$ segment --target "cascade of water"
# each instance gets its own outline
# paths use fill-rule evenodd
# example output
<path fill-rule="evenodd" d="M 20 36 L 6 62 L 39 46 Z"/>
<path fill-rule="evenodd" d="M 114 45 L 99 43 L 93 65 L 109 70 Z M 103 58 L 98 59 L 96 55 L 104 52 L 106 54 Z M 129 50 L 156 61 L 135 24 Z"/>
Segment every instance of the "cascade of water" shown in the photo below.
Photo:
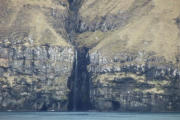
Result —
<path fill-rule="evenodd" d="M 85 111 L 89 109 L 90 107 L 89 90 L 89 74 L 87 70 L 87 67 L 89 63 L 88 50 L 89 49 L 83 48 L 79 49 L 77 48 L 75 52 L 74 60 L 74 64 L 72 74 L 70 78 L 69 79 L 69 87 L 71 91 L 69 95 L 69 110 L 76 111 Z"/>
<path fill-rule="evenodd" d="M 74 79 L 73 92 L 73 111 L 76 111 L 77 109 L 77 97 L 78 85 L 77 87 L 78 79 L 78 54 L 76 50 L 75 52 L 75 68 L 74 73 L 75 71 L 74 75 Z"/>
<path fill-rule="evenodd" d="M 65 26 L 66 28 L 68 39 L 68 40 L 74 47 L 75 52 L 74 63 L 73 67 L 72 74 L 69 79 L 69 87 L 71 91 L 69 95 L 69 104 L 68 109 L 70 110 L 77 111 L 81 111 L 88 110 L 90 105 L 89 96 L 89 74 L 87 70 L 87 66 L 89 63 L 89 57 L 85 57 L 88 55 L 88 48 L 84 47 L 79 47 L 79 45 L 77 42 L 76 34 L 78 34 L 80 16 L 79 18 L 79 10 L 84 0 L 68 0 L 69 4 L 69 9 L 68 14 L 69 12 L 69 17 L 67 18 Z"/>

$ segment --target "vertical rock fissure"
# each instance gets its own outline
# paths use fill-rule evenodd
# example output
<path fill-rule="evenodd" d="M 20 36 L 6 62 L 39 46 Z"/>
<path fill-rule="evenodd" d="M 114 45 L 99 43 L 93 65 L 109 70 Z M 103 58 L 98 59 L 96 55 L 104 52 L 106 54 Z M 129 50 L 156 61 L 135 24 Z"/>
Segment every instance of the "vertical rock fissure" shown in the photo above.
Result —
<path fill-rule="evenodd" d="M 84 0 L 68 0 L 69 2 L 69 16 L 66 21 L 66 29 L 68 37 L 69 42 L 74 46 L 75 52 L 74 63 L 72 73 L 69 79 L 68 84 L 69 89 L 71 90 L 69 96 L 69 102 L 68 109 L 71 111 L 85 111 L 89 109 L 90 108 L 89 91 L 89 74 L 87 70 L 87 67 L 89 63 L 88 48 L 83 47 L 79 47 L 76 41 L 76 34 L 78 34 L 79 18 L 80 18 L 78 13 L 80 8 L 83 1 Z"/>

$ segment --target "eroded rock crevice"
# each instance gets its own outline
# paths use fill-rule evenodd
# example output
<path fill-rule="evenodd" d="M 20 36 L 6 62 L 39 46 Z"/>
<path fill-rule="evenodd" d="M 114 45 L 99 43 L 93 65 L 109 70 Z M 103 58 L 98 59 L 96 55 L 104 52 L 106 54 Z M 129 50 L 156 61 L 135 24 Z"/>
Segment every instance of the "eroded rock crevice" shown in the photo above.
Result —
<path fill-rule="evenodd" d="M 79 14 L 79 8 L 80 8 L 83 1 L 84 0 L 69 0 L 69 16 L 66 21 L 66 30 L 68 35 L 68 39 L 70 43 L 74 46 L 75 51 L 74 62 L 72 73 L 69 79 L 68 84 L 68 85 L 70 89 L 69 100 L 69 104 L 68 109 L 71 111 L 84 111 L 89 110 L 90 106 L 89 91 L 89 74 L 87 70 L 87 67 L 89 63 L 89 57 L 88 53 L 89 49 L 85 47 L 79 47 L 76 41 L 76 34 L 78 34 L 78 28 L 80 19 Z"/>
<path fill-rule="evenodd" d="M 84 111 L 89 110 L 90 106 L 89 89 L 89 78 L 90 78 L 89 74 L 87 70 L 87 66 L 89 63 L 88 49 L 86 48 L 79 48 L 76 53 L 75 55 L 75 59 L 72 73 L 71 77 L 69 79 L 69 87 L 71 91 L 69 97 L 69 110 L 72 111 Z"/>

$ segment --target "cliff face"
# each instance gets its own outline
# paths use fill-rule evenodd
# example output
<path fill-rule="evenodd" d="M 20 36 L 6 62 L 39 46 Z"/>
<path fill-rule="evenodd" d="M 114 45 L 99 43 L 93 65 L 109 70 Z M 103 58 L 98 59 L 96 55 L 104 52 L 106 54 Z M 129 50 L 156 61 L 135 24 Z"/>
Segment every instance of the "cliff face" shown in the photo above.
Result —
<path fill-rule="evenodd" d="M 118 0 L 120 1 L 114 0 L 110 1 L 106 0 L 85 0 L 80 10 L 80 14 L 82 18 L 79 29 L 80 33 L 77 40 L 80 45 L 92 48 L 89 52 L 90 59 L 90 63 L 87 68 L 90 74 L 90 100 L 92 105 L 92 109 L 96 109 L 102 111 L 150 111 L 154 112 L 159 111 L 163 112 L 168 111 L 180 111 L 180 98 L 179 94 L 180 86 L 179 55 L 180 54 L 179 47 L 180 43 L 179 28 L 180 2 L 176 1 L 152 0 Z"/>
<path fill-rule="evenodd" d="M 64 22 L 66 18 L 67 12 L 64 6 L 60 5 L 66 2 L 60 1 L 46 1 L 42 0 L 38 1 L 30 0 L 10 0 L 0 0 L 1 7 L 0 20 L 1 20 L 0 27 L 0 110 L 4 111 L 8 110 L 23 111 L 40 111 L 53 110 L 68 111 L 68 98 L 69 94 L 68 81 L 68 77 L 70 77 L 73 66 L 74 56 L 74 48 L 69 44 L 65 41 L 66 35 Z"/>
<path fill-rule="evenodd" d="M 0 106 L 1 110 L 16 110 L 20 111 L 25 110 L 31 111 L 32 110 L 40 110 L 44 111 L 49 110 L 67 110 L 69 88 L 67 86 L 68 76 L 70 76 L 72 67 L 74 53 L 72 48 L 68 47 L 54 46 L 37 46 L 29 47 L 20 45 L 18 46 L 1 46 L 0 50 L 1 52 L 1 57 L 0 59 L 1 63 L 0 67 L 1 75 L 1 79 L 0 90 L 1 88 L 0 96 L 1 94 L 0 101 Z"/>
<path fill-rule="evenodd" d="M 0 111 L 12 110 L 16 110 L 20 111 L 25 110 L 52 110 L 63 111 L 72 110 L 76 111 L 81 110 L 118 111 L 142 111 L 140 112 L 150 111 L 155 112 L 180 111 L 180 71 L 179 67 L 180 63 L 180 6 L 180 2 L 177 0 L 170 1 L 166 0 L 71 0 L 0 0 L 0 90 Z"/>
<path fill-rule="evenodd" d="M 91 74 L 90 94 L 90 98 L 93 108 L 103 111 L 115 110 L 120 111 L 142 111 L 140 112 L 148 111 L 157 112 L 162 111 L 160 112 L 173 111 L 179 111 L 180 104 L 179 102 L 180 98 L 179 94 L 180 82 L 179 83 L 180 73 L 177 67 L 171 63 L 168 63 L 165 59 L 152 56 L 145 57 L 143 58 L 144 62 L 143 64 L 138 63 L 140 57 L 137 53 L 131 54 L 126 53 L 128 52 L 122 52 L 119 56 L 115 56 L 113 59 L 104 56 L 103 57 L 101 53 L 98 52 L 90 54 L 90 59 L 91 63 L 89 66 L 89 70 Z"/>

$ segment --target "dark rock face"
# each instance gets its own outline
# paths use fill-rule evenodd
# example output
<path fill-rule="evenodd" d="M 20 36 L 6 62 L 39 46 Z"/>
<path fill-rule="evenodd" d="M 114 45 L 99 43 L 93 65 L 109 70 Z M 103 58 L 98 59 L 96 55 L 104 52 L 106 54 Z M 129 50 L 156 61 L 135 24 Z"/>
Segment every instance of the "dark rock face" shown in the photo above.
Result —
<path fill-rule="evenodd" d="M 179 29 L 180 29 L 180 17 L 176 18 L 176 23 Z"/>
<path fill-rule="evenodd" d="M 1 74 L 1 79 L 0 90 L 1 88 L 0 97 L 0 110 L 33 111 L 45 111 L 50 110 L 63 111 L 67 110 L 69 89 L 67 87 L 67 80 L 71 73 L 72 66 L 74 59 L 74 53 L 73 48 L 69 47 L 52 46 L 46 45 L 48 46 L 39 46 L 29 47 L 21 45 L 13 46 L 5 46 L 1 44 L 0 51 L 1 51 L 0 62 L 1 60 L 0 68 Z"/>
<path fill-rule="evenodd" d="M 87 66 L 89 63 L 88 49 L 86 48 L 79 48 L 77 51 L 75 58 L 74 64 L 74 68 L 70 78 L 69 81 L 70 84 L 69 85 L 71 92 L 69 98 L 70 98 L 69 110 L 80 111 L 86 111 L 90 109 L 90 105 L 89 90 L 89 78 L 90 78 L 89 74 L 87 70 Z"/>

